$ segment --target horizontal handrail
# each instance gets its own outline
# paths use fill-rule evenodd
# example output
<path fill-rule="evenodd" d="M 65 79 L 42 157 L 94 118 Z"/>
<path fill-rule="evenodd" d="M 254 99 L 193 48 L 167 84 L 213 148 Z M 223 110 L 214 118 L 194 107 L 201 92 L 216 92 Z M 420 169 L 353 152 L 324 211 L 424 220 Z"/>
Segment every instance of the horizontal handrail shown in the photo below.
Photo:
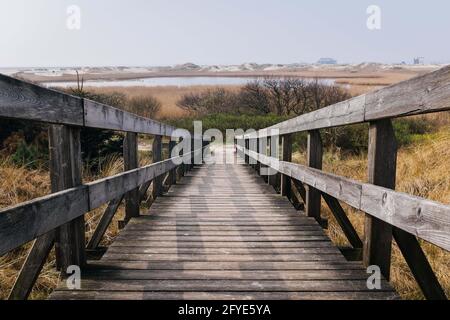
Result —
<path fill-rule="evenodd" d="M 177 128 L 151 119 L 138 116 L 132 113 L 93 101 L 50 89 L 41 86 L 0 74 L 0 117 L 37 121 L 41 122 L 93 128 L 113 130 L 155 135 L 168 136 L 173 136 Z M 181 132 L 177 134 L 181 137 Z"/>
<path fill-rule="evenodd" d="M 361 123 L 388 118 L 393 118 L 450 110 L 450 65 L 433 72 L 408 80 L 365 94 L 329 106 L 285 121 L 261 130 L 236 137 L 238 139 L 252 139 L 278 135 L 283 135 L 297 132 L 327 128 Z"/>
<path fill-rule="evenodd" d="M 176 162 L 190 160 L 193 154 L 205 148 L 204 147 L 185 154 L 139 168 L 131 170 L 73 188 L 54 193 L 38 198 L 7 208 L 0 210 L 0 256 L 90 211 L 97 208 L 106 203 L 117 198 L 123 194 L 134 189 L 147 182 L 177 167 Z"/>
<path fill-rule="evenodd" d="M 342 177 L 303 165 L 281 161 L 275 158 L 264 155 L 237 145 L 237 149 L 241 152 L 261 163 L 285 175 L 300 181 L 336 198 L 355 208 L 438 246 L 450 252 L 450 206 L 408 194 Z"/>

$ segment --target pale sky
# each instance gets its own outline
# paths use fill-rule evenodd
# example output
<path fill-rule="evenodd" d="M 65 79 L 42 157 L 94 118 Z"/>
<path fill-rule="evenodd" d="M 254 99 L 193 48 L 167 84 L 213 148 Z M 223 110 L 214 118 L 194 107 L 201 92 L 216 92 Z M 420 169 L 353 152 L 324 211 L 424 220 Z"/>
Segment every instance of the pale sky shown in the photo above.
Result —
<path fill-rule="evenodd" d="M 340 62 L 355 63 L 366 61 L 393 63 L 404 61 L 411 62 L 414 57 L 423 55 L 428 63 L 450 63 L 450 43 L 447 39 L 450 31 L 450 1 L 446 0 L 277 0 L 72 0 L 0 0 L 0 67 L 63 66 L 144 66 L 169 65 L 191 62 L 198 64 L 239 64 L 247 62 L 277 63 L 314 62 L 321 57 L 334 57 Z M 368 15 L 365 11 L 369 5 L 378 5 L 381 10 L 381 30 L 370 31 L 366 25 Z M 81 30 L 69 30 L 66 25 L 68 17 L 67 7 L 71 5 L 77 5 L 81 11 Z"/>

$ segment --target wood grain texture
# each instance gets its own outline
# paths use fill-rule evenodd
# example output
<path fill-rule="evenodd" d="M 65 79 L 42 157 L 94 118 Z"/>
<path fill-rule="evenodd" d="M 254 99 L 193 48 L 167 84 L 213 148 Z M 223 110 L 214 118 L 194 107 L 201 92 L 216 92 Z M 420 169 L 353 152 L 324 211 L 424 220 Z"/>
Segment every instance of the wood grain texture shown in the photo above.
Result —
<path fill-rule="evenodd" d="M 153 163 L 161 162 L 162 158 L 162 136 L 154 136 L 153 144 L 152 149 L 152 157 Z M 153 188 L 152 192 L 153 196 L 153 199 L 155 199 L 161 195 L 163 194 L 163 176 L 161 175 L 157 175 L 153 180 Z"/>
<path fill-rule="evenodd" d="M 138 137 L 137 133 L 131 132 L 127 132 L 125 135 L 123 146 L 124 171 L 128 171 L 133 170 L 139 167 L 138 141 Z M 135 186 L 137 187 L 129 191 L 125 195 L 125 224 L 133 217 L 139 216 L 140 212 L 140 199 L 139 186 Z"/>
<path fill-rule="evenodd" d="M 141 117 L 134 114 L 93 101 L 84 98 L 84 109 L 85 125 L 86 127 L 106 129 L 146 134 L 170 136 L 176 132 L 176 128 L 151 119 Z"/>
<path fill-rule="evenodd" d="M 0 74 L 0 117 L 12 118 L 45 122 L 57 124 L 65 124 L 70 125 L 83 126 L 83 99 L 49 89 L 4 75 Z"/>
<path fill-rule="evenodd" d="M 51 188 L 52 192 L 55 192 L 80 186 L 82 183 L 82 168 L 80 130 L 80 128 L 58 125 L 52 125 L 49 129 L 50 172 Z M 85 225 L 84 216 L 80 215 L 72 220 L 58 227 L 56 232 L 55 245 L 56 262 L 57 268 L 64 270 L 71 265 L 83 266 L 86 262 L 85 245 Z"/>
<path fill-rule="evenodd" d="M 368 159 L 368 183 L 392 189 L 395 189 L 397 150 L 396 138 L 390 118 L 370 123 L 369 134 Z M 375 265 L 379 266 L 382 273 L 388 280 L 390 276 L 392 233 L 392 224 L 386 222 L 373 215 L 366 214 L 365 218 L 364 233 L 365 237 L 364 240 L 363 261 L 366 266 Z"/>

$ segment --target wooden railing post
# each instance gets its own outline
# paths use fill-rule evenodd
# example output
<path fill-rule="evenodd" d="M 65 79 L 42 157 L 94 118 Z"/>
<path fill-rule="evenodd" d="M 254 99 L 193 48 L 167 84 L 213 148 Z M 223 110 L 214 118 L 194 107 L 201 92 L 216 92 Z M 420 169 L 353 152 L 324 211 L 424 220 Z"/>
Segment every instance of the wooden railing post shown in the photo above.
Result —
<path fill-rule="evenodd" d="M 395 189 L 396 166 L 397 150 L 395 136 L 390 118 L 370 123 L 369 134 L 368 163 L 368 182 L 380 186 L 392 189 Z M 392 225 L 367 214 L 365 216 L 365 233 L 363 257 L 364 264 L 367 266 L 372 265 L 377 265 L 380 269 L 384 277 L 389 281 L 391 259 Z"/>
<path fill-rule="evenodd" d="M 281 136 L 282 151 L 281 160 L 287 162 L 291 162 L 292 160 L 292 135 L 288 134 L 289 135 L 285 135 Z M 283 196 L 287 196 L 290 200 L 291 198 L 291 179 L 289 176 L 281 174 L 281 179 L 280 183 L 281 189 L 281 195 Z"/>
<path fill-rule="evenodd" d="M 261 152 L 260 147 L 260 139 L 258 138 L 256 138 L 256 152 L 259 154 Z M 255 165 L 255 169 L 260 176 L 260 172 L 261 164 L 259 160 L 258 159 Z"/>
<path fill-rule="evenodd" d="M 176 168 L 173 169 L 169 171 L 169 177 L 168 181 L 170 185 L 172 185 L 176 184 L 177 179 L 176 174 Z M 169 159 L 172 158 L 172 152 L 176 145 L 176 141 L 172 141 L 172 139 L 169 143 Z"/>
<path fill-rule="evenodd" d="M 245 151 L 248 151 L 249 149 L 249 139 L 244 139 L 244 145 Z M 248 154 L 245 153 L 244 156 L 246 165 L 247 164 L 248 166 L 249 162 L 249 158 Z"/>
<path fill-rule="evenodd" d="M 61 125 L 51 125 L 49 131 L 50 167 L 51 188 L 53 193 L 81 185 L 82 181 L 82 173 L 81 169 L 82 165 L 80 138 L 80 129 L 73 127 Z M 82 216 L 58 228 L 55 241 L 56 251 L 57 267 L 65 274 L 68 266 L 73 265 L 82 267 L 86 264 L 85 245 L 85 227 L 84 216 Z"/>
<path fill-rule="evenodd" d="M 152 162 L 154 163 L 162 161 L 162 136 L 158 135 L 155 135 L 154 138 L 152 148 Z M 163 194 L 163 189 L 162 185 L 163 181 L 163 176 L 161 175 L 159 176 L 154 178 L 153 183 L 153 199 L 155 199 Z"/>
<path fill-rule="evenodd" d="M 322 169 L 322 161 L 323 153 L 322 142 L 319 130 L 308 131 L 307 146 L 307 166 L 318 169 Z M 307 216 L 315 218 L 318 222 L 322 224 L 323 222 L 321 218 L 321 195 L 320 191 L 311 186 L 306 186 L 306 198 L 305 209 Z"/>
<path fill-rule="evenodd" d="M 124 166 L 124 170 L 127 171 L 132 170 L 138 168 L 139 164 L 138 153 L 138 137 L 137 133 L 127 132 L 125 136 L 123 148 Z M 140 199 L 139 188 L 136 188 L 126 193 L 125 198 L 125 216 L 124 223 L 126 224 L 131 218 L 140 216 Z"/>

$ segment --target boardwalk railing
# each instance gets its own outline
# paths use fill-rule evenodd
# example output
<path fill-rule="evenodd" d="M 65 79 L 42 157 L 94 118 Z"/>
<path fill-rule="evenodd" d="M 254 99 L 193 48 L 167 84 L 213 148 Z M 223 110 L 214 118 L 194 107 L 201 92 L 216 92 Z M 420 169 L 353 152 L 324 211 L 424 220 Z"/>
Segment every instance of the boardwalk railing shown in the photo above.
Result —
<path fill-rule="evenodd" d="M 447 299 L 421 247 L 418 238 L 425 240 L 446 250 L 450 251 L 450 206 L 411 195 L 395 191 L 397 147 L 391 118 L 450 110 L 450 67 L 445 67 L 435 72 L 425 75 L 312 112 L 255 132 L 236 137 L 238 153 L 258 171 L 263 167 L 275 170 L 279 173 L 265 177 L 271 185 L 280 185 L 282 194 L 294 200 L 303 200 L 306 214 L 317 219 L 319 223 L 324 224 L 320 214 L 322 196 L 353 248 L 363 252 L 363 261 L 366 266 L 377 265 L 386 279 L 389 279 L 391 259 L 391 242 L 393 236 L 414 276 L 425 296 L 430 299 Z M 369 122 L 368 174 L 369 178 L 368 183 L 363 183 L 322 171 L 322 144 L 319 130 L 321 129 Z M 308 131 L 307 148 L 307 166 L 291 163 L 292 147 L 291 143 L 292 133 Z M 341 206 L 339 200 L 365 213 L 365 238 L 361 240 Z M 278 155 L 280 140 L 282 152 Z"/>
<path fill-rule="evenodd" d="M 96 229 L 87 246 L 89 250 L 97 249 L 122 200 L 125 199 L 125 224 L 130 218 L 139 216 L 139 204 L 153 181 L 153 197 L 162 195 L 163 179 L 165 175 L 167 184 L 174 184 L 178 175 L 183 175 L 191 166 L 194 156 L 200 149 L 191 151 L 170 159 L 162 160 L 162 137 L 171 137 L 185 138 L 182 132 L 171 126 L 92 101 L 45 88 L 9 77 L 0 74 L 0 118 L 8 118 L 37 121 L 51 124 L 49 128 L 50 172 L 52 194 L 0 210 L 0 256 L 36 238 L 10 295 L 10 299 L 24 299 L 28 297 L 53 245 L 55 244 L 57 268 L 65 273 L 68 266 L 75 265 L 82 267 L 86 264 L 85 227 L 84 216 L 87 212 L 109 203 Z M 124 156 L 125 172 L 86 184 L 82 184 L 81 169 L 80 131 L 83 128 L 95 128 L 121 131 L 125 132 L 124 147 Z M 143 167 L 138 167 L 138 134 L 154 135 L 153 150 L 153 163 Z M 170 141 L 169 146 L 169 155 L 175 146 L 176 141 Z"/>

